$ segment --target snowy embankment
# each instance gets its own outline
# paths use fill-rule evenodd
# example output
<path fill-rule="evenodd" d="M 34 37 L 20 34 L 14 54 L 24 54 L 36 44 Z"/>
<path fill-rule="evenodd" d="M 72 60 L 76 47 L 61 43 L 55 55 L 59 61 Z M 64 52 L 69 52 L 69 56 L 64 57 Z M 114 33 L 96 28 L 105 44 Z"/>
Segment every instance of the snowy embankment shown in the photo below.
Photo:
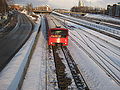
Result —
<path fill-rule="evenodd" d="M 116 21 L 120 23 L 120 19 L 116 18 L 112 18 L 112 17 L 106 15 L 94 14 L 86 14 L 85 17 L 88 17 L 97 19 L 109 21 L 115 21 L 116 23 Z"/>
<path fill-rule="evenodd" d="M 32 34 L 28 40 L 25 44 L 19 51 L 12 59 L 9 63 L 3 70 L 0 74 L 0 89 L 3 90 L 16 90 L 18 89 L 21 82 L 22 76 L 24 72 L 24 70 L 27 64 L 30 53 L 36 37 L 40 24 L 40 16 L 37 22 L 36 21 L 37 25 L 36 23 L 34 30 Z"/>

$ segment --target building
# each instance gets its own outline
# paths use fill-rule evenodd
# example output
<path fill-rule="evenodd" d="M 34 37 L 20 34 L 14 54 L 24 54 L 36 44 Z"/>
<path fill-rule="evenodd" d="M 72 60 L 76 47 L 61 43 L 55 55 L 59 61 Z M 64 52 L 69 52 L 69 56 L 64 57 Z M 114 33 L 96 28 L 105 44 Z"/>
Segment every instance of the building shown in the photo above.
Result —
<path fill-rule="evenodd" d="M 51 8 L 49 6 L 45 5 L 46 6 L 41 6 L 34 8 L 34 10 L 43 11 L 51 11 Z"/>
<path fill-rule="evenodd" d="M 47 5 L 42 5 L 44 6 L 40 6 L 33 8 L 33 12 L 38 13 L 51 13 L 52 12 L 52 8 L 51 7 Z"/>
<path fill-rule="evenodd" d="M 116 7 L 115 17 L 116 15 L 116 17 L 120 17 L 120 2 L 119 2 Z"/>
<path fill-rule="evenodd" d="M 113 16 L 120 17 L 120 1 L 118 4 L 108 5 L 107 8 L 107 15 Z"/>

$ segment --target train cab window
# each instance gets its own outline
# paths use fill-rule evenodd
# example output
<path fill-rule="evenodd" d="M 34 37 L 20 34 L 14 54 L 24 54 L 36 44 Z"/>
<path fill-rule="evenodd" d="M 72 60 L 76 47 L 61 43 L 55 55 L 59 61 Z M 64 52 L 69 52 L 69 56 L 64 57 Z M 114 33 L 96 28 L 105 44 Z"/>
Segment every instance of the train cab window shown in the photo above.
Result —
<path fill-rule="evenodd" d="M 51 36 L 53 37 L 57 37 L 64 38 L 68 35 L 68 31 L 66 30 L 51 30 Z"/>

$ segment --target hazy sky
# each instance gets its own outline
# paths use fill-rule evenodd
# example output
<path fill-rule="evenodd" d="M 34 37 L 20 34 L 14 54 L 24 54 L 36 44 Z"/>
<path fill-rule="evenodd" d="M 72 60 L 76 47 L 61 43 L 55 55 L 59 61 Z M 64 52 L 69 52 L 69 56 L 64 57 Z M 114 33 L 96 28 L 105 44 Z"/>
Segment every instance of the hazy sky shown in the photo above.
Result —
<path fill-rule="evenodd" d="M 53 7 L 54 8 L 64 8 L 69 9 L 74 6 L 77 6 L 78 5 L 78 1 L 80 0 L 13 0 L 15 1 L 19 1 L 21 3 L 31 3 L 35 6 L 37 6 L 47 4 Z M 99 7 L 106 8 L 108 4 L 111 4 L 112 5 L 116 3 L 120 2 L 120 0 L 82 0 L 86 6 L 90 6 Z"/>

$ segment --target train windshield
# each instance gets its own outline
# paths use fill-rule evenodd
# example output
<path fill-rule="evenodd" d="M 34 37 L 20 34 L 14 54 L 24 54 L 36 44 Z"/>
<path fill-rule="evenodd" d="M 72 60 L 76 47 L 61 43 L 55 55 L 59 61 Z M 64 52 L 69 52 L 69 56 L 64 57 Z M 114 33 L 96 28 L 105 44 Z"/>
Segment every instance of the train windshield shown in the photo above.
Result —
<path fill-rule="evenodd" d="M 68 36 L 68 31 L 66 30 L 51 30 L 51 36 L 53 37 L 57 37 L 66 38 L 64 37 Z"/>

